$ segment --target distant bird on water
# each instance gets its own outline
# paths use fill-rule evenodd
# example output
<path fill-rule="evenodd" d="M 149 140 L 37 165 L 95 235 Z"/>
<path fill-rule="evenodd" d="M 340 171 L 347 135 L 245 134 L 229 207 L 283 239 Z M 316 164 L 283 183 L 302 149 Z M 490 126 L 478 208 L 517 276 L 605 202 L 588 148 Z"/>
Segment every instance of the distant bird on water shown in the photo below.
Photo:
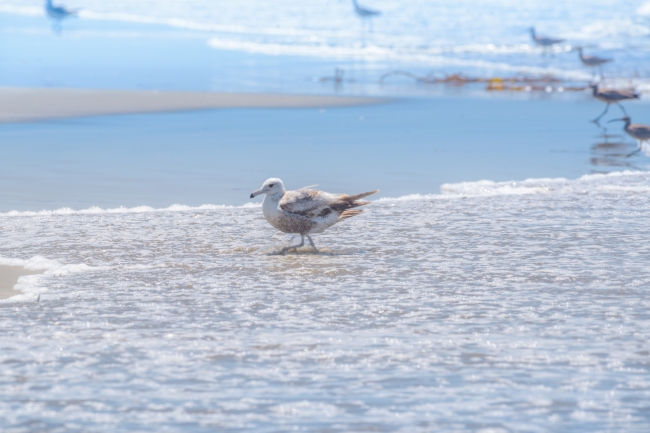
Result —
<path fill-rule="evenodd" d="M 613 59 L 597 57 L 598 56 L 583 55 L 583 47 L 577 47 L 577 52 L 578 50 L 580 60 L 584 66 L 592 68 L 598 68 L 602 78 L 602 65 L 613 61 Z"/>
<path fill-rule="evenodd" d="M 607 104 L 605 110 L 596 118 L 591 121 L 598 124 L 600 119 L 608 112 L 610 104 L 614 103 L 618 105 L 627 117 L 627 113 L 624 108 L 620 103 L 620 101 L 628 100 L 639 99 L 640 95 L 631 90 L 606 89 L 600 90 L 598 84 L 591 84 L 592 93 L 595 98 Z"/>
<path fill-rule="evenodd" d="M 250 199 L 261 194 L 266 194 L 263 203 L 263 213 L 266 220 L 275 228 L 285 233 L 292 234 L 299 234 L 301 238 L 301 244 L 284 248 L 280 251 L 280 255 L 292 249 L 296 250 L 304 245 L 306 236 L 312 247 L 317 251 L 316 247 L 310 235 L 316 233 L 320 233 L 335 224 L 348 218 L 361 214 L 363 210 L 353 209 L 370 203 L 359 200 L 377 192 L 377 190 L 354 195 L 334 194 L 307 188 L 291 191 L 286 191 L 282 181 L 277 178 L 270 178 L 263 183 L 262 187 L 251 194 Z"/>
<path fill-rule="evenodd" d="M 359 17 L 364 18 L 370 18 L 381 15 L 381 11 L 375 10 L 368 8 L 359 5 L 357 0 L 352 0 L 354 6 L 355 12 Z"/>
<path fill-rule="evenodd" d="M 535 27 L 530 27 L 529 29 L 532 38 L 535 43 L 539 46 L 546 48 L 552 47 L 552 46 L 565 41 L 565 39 L 555 38 L 550 37 L 546 36 L 538 35 L 535 30 Z"/>
<path fill-rule="evenodd" d="M 628 157 L 642 150 L 644 143 L 650 144 L 650 126 L 645 125 L 641 124 L 631 124 L 631 120 L 629 116 L 622 117 L 624 118 L 611 120 L 607 123 L 610 123 L 616 121 L 621 121 L 625 122 L 624 128 L 625 132 L 633 138 L 638 141 L 639 147 L 637 150 L 627 155 Z"/>
<path fill-rule="evenodd" d="M 52 4 L 52 0 L 46 0 L 45 5 L 45 10 L 48 16 L 54 21 L 53 26 L 55 30 L 60 30 L 60 23 L 64 18 L 72 17 L 77 15 L 77 11 L 68 9 L 62 6 L 55 6 Z"/>

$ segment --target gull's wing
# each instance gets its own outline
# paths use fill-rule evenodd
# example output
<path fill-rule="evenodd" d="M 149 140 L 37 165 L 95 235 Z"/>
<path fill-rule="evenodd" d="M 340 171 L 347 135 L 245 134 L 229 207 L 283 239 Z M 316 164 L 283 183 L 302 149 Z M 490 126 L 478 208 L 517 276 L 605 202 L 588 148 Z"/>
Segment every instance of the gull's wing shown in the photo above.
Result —
<path fill-rule="evenodd" d="M 284 196 L 280 201 L 279 206 L 283 211 L 311 218 L 316 217 L 320 215 L 324 216 L 331 212 L 330 205 L 338 201 L 339 195 L 325 193 L 317 190 L 301 189 L 302 190 L 289 191 L 285 192 Z"/>
<path fill-rule="evenodd" d="M 377 190 L 354 195 L 338 194 L 333 194 L 315 190 L 301 189 L 303 190 L 287 191 L 280 201 L 279 206 L 283 211 L 294 214 L 304 216 L 308 218 L 325 217 L 333 213 L 335 213 L 340 216 L 350 209 L 365 205 L 370 202 L 357 201 L 377 192 Z"/>

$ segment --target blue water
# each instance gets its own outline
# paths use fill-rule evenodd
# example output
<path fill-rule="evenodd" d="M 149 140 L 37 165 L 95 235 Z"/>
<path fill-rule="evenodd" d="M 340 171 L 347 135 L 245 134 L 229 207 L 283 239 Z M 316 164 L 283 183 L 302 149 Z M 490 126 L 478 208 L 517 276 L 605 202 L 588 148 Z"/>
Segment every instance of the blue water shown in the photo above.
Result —
<path fill-rule="evenodd" d="M 543 177 L 575 178 L 587 173 L 627 169 L 648 169 L 648 160 L 644 154 L 623 158 L 636 147 L 633 141 L 622 136 L 621 124 L 609 125 L 613 147 L 603 146 L 602 130 L 587 121 L 602 111 L 602 104 L 589 98 L 569 100 L 552 97 L 534 100 L 457 97 L 398 101 L 382 105 L 334 109 L 224 110 L 60 120 L 39 123 L 0 126 L 1 168 L 0 211 L 55 209 L 64 206 L 79 209 L 91 207 L 152 206 L 219 204 L 241 205 L 248 201 L 249 193 L 268 177 L 282 177 L 289 187 L 296 188 L 317 183 L 327 190 L 344 191 L 352 184 L 362 189 L 381 189 L 380 197 L 395 197 L 415 193 L 437 193 L 443 183 L 488 179 L 498 181 Z M 646 113 L 648 104 L 639 103 L 628 106 L 631 115 Z M 620 115 L 614 107 L 611 113 Z"/>
<path fill-rule="evenodd" d="M 413 93 L 409 80 L 391 79 L 381 87 L 378 82 L 383 73 L 396 69 L 408 70 L 422 75 L 434 70 L 441 75 L 458 72 L 480 77 L 551 74 L 573 82 L 587 82 L 593 75 L 580 64 L 573 46 L 586 46 L 586 52 L 615 59 L 605 69 L 606 78 L 617 85 L 632 85 L 645 92 L 649 90 L 650 64 L 650 6 L 644 1 L 612 1 L 608 0 L 542 3 L 536 1 L 436 2 L 419 0 L 406 3 L 377 0 L 368 4 L 384 13 L 369 23 L 355 16 L 350 2 L 341 0 L 321 0 L 305 3 L 294 0 L 266 3 L 252 0 L 235 2 L 198 0 L 180 3 L 173 1 L 94 1 L 72 0 L 63 3 L 80 10 L 79 17 L 64 21 L 59 33 L 52 31 L 38 0 L 1 0 L 0 5 L 2 64 L 1 83 L 7 85 L 72 86 L 224 90 L 265 90 L 315 93 L 333 90 L 318 84 L 317 78 L 332 75 L 335 67 L 345 68 L 347 83 L 337 90 L 357 94 Z M 540 33 L 567 38 L 554 52 L 545 54 L 532 44 L 527 28 L 534 24 Z"/>

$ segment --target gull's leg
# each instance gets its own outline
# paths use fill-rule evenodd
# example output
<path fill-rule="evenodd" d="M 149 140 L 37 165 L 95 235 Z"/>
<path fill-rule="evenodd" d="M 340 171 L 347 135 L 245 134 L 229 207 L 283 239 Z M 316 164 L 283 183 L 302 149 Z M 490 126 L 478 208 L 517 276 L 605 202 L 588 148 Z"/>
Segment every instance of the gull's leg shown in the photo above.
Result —
<path fill-rule="evenodd" d="M 622 105 L 618 102 L 616 102 L 616 103 L 623 112 L 626 115 L 624 116 L 628 116 L 628 114 Z"/>
<path fill-rule="evenodd" d="M 279 253 L 284 255 L 285 253 L 286 252 L 292 249 L 296 250 L 304 246 L 304 237 L 305 236 L 301 235 L 301 243 L 298 245 L 294 246 L 290 246 L 283 248 Z"/>
<path fill-rule="evenodd" d="M 597 124 L 599 124 L 599 120 L 608 112 L 609 106 L 611 104 L 607 103 L 606 106 L 605 110 L 596 118 L 590 121 Z"/>
<path fill-rule="evenodd" d="M 310 243 L 314 250 L 318 252 L 318 251 L 317 247 L 316 247 L 314 242 L 310 235 L 307 235 L 307 237 Z"/>

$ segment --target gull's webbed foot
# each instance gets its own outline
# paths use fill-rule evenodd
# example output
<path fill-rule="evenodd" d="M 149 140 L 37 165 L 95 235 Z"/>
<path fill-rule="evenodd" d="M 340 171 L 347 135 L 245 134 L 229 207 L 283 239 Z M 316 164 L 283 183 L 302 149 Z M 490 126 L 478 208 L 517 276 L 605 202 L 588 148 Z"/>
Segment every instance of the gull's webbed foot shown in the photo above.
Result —
<path fill-rule="evenodd" d="M 298 245 L 285 247 L 278 253 L 282 255 L 291 250 L 295 250 L 296 251 L 300 248 L 304 246 L 304 237 L 305 236 L 301 235 L 301 243 Z"/>

